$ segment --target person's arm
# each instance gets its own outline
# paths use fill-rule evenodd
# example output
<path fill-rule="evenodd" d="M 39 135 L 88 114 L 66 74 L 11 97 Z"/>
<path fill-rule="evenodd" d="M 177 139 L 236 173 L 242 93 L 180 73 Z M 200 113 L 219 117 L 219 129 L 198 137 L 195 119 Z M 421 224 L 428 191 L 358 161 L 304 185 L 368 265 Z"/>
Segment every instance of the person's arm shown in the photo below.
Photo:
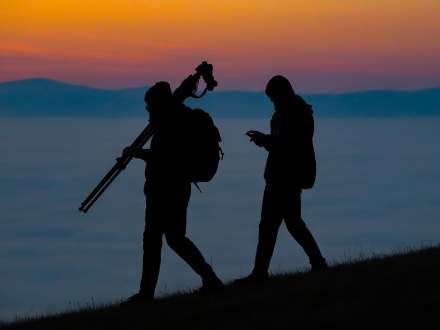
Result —
<path fill-rule="evenodd" d="M 275 143 L 276 143 L 276 139 L 270 134 L 266 134 L 264 138 L 262 146 L 268 151 L 270 151 L 272 150 Z"/>
<path fill-rule="evenodd" d="M 138 149 L 134 155 L 134 158 L 141 159 L 145 161 L 147 161 L 151 159 L 151 150 L 149 149 Z"/>
<path fill-rule="evenodd" d="M 256 145 L 260 147 L 264 147 L 269 152 L 272 146 L 272 136 L 269 134 L 265 134 L 258 131 L 252 130 L 246 133 L 247 136 L 250 137 L 250 141 L 255 143 Z"/>
<path fill-rule="evenodd" d="M 151 150 L 149 149 L 142 149 L 142 148 L 135 151 L 134 152 L 133 157 L 137 159 L 141 159 L 145 161 L 149 161 L 147 160 L 151 159 Z M 125 148 L 124 148 L 122 157 L 126 157 L 125 156 L 133 151 L 131 147 L 127 147 Z"/>
<path fill-rule="evenodd" d="M 285 149 L 289 150 L 295 142 L 294 138 L 290 132 L 282 132 L 279 136 L 275 136 L 271 134 L 265 134 L 258 131 L 250 131 L 246 133 L 255 144 L 260 147 L 264 147 L 267 151 L 271 151 L 275 149 L 279 149 L 280 150 Z"/>

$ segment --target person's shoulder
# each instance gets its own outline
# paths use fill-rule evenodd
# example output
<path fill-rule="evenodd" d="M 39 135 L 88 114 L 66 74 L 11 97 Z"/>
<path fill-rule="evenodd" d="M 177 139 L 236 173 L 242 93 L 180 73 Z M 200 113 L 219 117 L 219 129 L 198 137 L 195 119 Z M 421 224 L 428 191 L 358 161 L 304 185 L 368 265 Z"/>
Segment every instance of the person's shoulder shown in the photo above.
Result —
<path fill-rule="evenodd" d="M 180 103 L 175 105 L 175 109 L 176 109 L 178 113 L 183 114 L 187 113 L 191 111 L 192 111 L 192 109 L 186 105 L 182 103 Z"/>
<path fill-rule="evenodd" d="M 279 111 L 275 111 L 272 115 L 271 117 L 271 121 L 275 121 L 280 120 L 283 116 L 283 114 Z"/>
<path fill-rule="evenodd" d="M 179 121 L 183 122 L 184 121 L 188 118 L 192 111 L 192 109 L 184 104 L 180 104 L 176 105 L 176 110 L 174 113 L 176 120 Z"/>

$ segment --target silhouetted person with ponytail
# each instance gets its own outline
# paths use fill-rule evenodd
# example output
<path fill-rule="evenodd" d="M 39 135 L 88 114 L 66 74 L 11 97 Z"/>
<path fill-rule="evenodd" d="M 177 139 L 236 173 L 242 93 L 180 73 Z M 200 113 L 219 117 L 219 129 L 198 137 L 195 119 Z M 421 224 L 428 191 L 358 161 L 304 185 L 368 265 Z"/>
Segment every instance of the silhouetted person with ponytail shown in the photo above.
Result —
<path fill-rule="evenodd" d="M 250 131 L 246 133 L 256 145 L 269 151 L 264 175 L 266 182 L 262 206 L 258 243 L 253 271 L 249 276 L 235 282 L 239 284 L 266 279 L 279 228 L 283 219 L 289 232 L 304 250 L 308 257 L 313 271 L 325 270 L 328 266 L 314 238 L 301 217 L 301 195 L 302 189 L 308 189 L 313 186 L 316 174 L 316 164 L 313 143 L 314 125 L 313 112 L 310 105 L 295 93 L 290 83 L 285 77 L 279 75 L 273 77 L 268 83 L 265 92 L 274 104 L 275 112 L 271 120 L 271 131 L 269 135 L 256 131 Z"/>

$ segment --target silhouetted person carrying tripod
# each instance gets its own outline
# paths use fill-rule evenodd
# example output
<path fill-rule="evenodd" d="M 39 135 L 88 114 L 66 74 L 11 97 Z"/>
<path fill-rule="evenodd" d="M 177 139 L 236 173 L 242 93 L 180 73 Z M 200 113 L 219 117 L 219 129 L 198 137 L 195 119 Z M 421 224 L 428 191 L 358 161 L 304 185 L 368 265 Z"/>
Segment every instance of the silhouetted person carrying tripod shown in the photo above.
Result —
<path fill-rule="evenodd" d="M 186 225 L 187 209 L 191 192 L 191 183 L 187 176 L 184 161 L 188 147 L 185 139 L 188 116 L 189 108 L 173 100 L 170 85 L 166 82 L 158 82 L 145 93 L 146 108 L 150 114 L 150 123 L 154 129 L 154 134 L 151 142 L 150 149 L 142 149 L 136 152 L 135 157 L 146 161 L 145 175 L 146 179 L 144 190 L 146 195 L 146 221 L 143 239 L 143 267 L 139 293 L 129 298 L 128 302 L 137 302 L 153 299 L 158 278 L 161 260 L 162 236 L 165 236 L 167 243 L 202 279 L 204 288 L 209 289 L 224 286 L 193 242 L 186 237 Z M 131 152 L 126 148 L 125 152 Z"/>
<path fill-rule="evenodd" d="M 296 95 L 289 81 L 284 76 L 274 76 L 267 84 L 266 93 L 273 103 L 275 108 L 275 112 L 271 120 L 271 133 L 267 135 L 257 131 L 250 131 L 246 133 L 256 145 L 264 148 L 269 152 L 264 175 L 266 182 L 262 205 L 261 220 L 259 227 L 259 236 L 254 268 L 251 274 L 247 277 L 237 280 L 236 283 L 243 283 L 261 280 L 268 277 L 268 271 L 275 244 L 278 231 L 283 219 L 289 232 L 304 250 L 309 258 L 313 271 L 326 269 L 327 265 L 314 238 L 301 217 L 301 195 L 302 189 L 311 188 L 314 184 L 316 172 L 316 165 L 313 144 L 314 123 L 311 106 L 306 103 L 300 96 Z"/>

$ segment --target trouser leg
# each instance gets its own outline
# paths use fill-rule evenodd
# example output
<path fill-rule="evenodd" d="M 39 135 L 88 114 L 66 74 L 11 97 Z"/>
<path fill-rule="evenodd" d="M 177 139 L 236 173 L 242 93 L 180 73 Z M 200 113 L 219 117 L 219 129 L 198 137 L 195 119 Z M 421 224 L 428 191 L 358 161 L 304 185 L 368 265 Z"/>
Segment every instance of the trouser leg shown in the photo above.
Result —
<path fill-rule="evenodd" d="M 166 234 L 167 243 L 176 253 L 180 257 L 204 280 L 208 280 L 215 275 L 210 265 L 207 263 L 199 250 L 191 240 L 185 236 L 172 234 Z"/>
<path fill-rule="evenodd" d="M 187 208 L 190 196 L 190 184 L 176 193 L 172 202 L 168 209 L 170 211 L 167 216 L 166 223 L 165 235 L 168 245 L 205 281 L 208 281 L 216 277 L 210 265 L 205 260 L 201 253 L 194 243 L 186 236 L 186 226 Z"/>
<path fill-rule="evenodd" d="M 156 207 L 147 197 L 146 221 L 143 238 L 143 259 L 142 274 L 140 286 L 140 293 L 150 296 L 154 296 L 154 293 L 158 279 L 160 267 L 161 259 L 162 237 L 163 233 L 159 222 L 157 218 Z"/>
<path fill-rule="evenodd" d="M 288 230 L 293 237 L 303 249 L 307 255 L 312 265 L 316 265 L 318 266 L 325 262 L 317 243 L 312 234 L 301 217 L 301 193 L 299 191 L 292 194 L 285 194 L 284 196 L 288 197 L 283 204 L 284 204 L 285 223 Z"/>
<path fill-rule="evenodd" d="M 268 184 L 266 186 L 263 197 L 261 216 L 259 227 L 259 233 L 258 242 L 253 273 L 255 275 L 265 275 L 267 274 L 274 249 L 279 228 L 282 221 L 282 213 L 281 215 L 277 197 L 272 188 Z"/>

